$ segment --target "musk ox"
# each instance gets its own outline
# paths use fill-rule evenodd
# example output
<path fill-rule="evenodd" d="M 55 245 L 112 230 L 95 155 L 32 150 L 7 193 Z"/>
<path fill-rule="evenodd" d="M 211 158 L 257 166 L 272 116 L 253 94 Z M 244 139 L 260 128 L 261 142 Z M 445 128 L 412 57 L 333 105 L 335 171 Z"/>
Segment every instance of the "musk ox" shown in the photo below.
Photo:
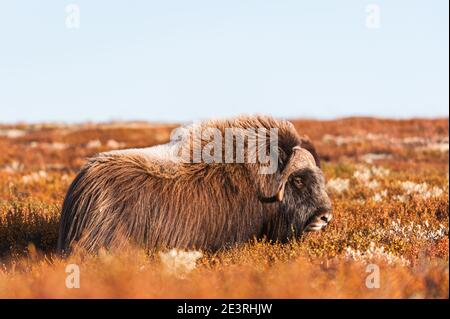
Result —
<path fill-rule="evenodd" d="M 309 231 L 317 231 L 327 225 L 331 218 L 331 203 L 326 193 L 324 179 L 317 154 L 313 145 L 306 137 L 300 137 L 292 123 L 263 116 L 242 116 L 233 119 L 211 120 L 184 127 L 181 134 L 169 143 L 148 148 L 120 150 L 102 153 L 90 159 L 72 183 L 64 200 L 59 231 L 58 250 L 68 253 L 74 245 L 88 252 L 94 252 L 101 248 L 116 249 L 127 243 L 135 244 L 150 250 L 166 248 L 197 249 L 215 251 L 257 238 L 283 242 Z M 233 137 L 233 148 L 238 144 L 239 134 L 257 128 L 275 130 L 276 134 L 259 134 L 265 143 L 258 142 L 258 150 L 262 147 L 266 150 L 275 145 L 277 165 L 273 172 L 262 174 L 260 168 L 268 163 L 250 160 L 250 138 L 243 145 L 246 160 L 237 163 L 207 162 L 202 158 L 198 161 L 193 161 L 194 151 L 190 152 L 194 142 L 194 131 L 212 128 L 224 135 L 227 128 L 240 129 Z M 191 161 L 181 160 L 180 153 L 187 150 Z M 204 148 L 208 141 L 202 137 L 200 143 Z"/>

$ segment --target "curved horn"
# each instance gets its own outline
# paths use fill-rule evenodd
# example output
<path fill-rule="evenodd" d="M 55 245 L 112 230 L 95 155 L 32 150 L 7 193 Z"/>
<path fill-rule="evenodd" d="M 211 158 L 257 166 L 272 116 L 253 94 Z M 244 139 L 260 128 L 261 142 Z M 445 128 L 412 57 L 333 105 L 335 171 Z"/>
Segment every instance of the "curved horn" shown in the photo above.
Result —
<path fill-rule="evenodd" d="M 260 201 L 267 203 L 279 202 L 283 200 L 284 196 L 285 185 L 290 175 L 295 171 L 303 168 L 310 167 L 315 167 L 316 163 L 314 158 L 310 152 L 300 146 L 296 146 L 292 148 L 292 153 L 285 167 L 281 173 L 278 189 L 276 194 L 270 197 L 260 197 Z"/>

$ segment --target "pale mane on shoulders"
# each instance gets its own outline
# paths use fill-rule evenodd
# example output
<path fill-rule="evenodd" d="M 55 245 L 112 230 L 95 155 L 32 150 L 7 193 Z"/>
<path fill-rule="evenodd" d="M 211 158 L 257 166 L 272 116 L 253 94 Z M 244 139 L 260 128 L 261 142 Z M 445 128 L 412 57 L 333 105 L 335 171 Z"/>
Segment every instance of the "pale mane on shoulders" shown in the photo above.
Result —
<path fill-rule="evenodd" d="M 253 129 L 264 128 L 268 130 L 276 127 L 283 136 L 297 136 L 294 126 L 290 122 L 282 120 L 277 120 L 268 116 L 239 116 L 231 119 L 215 119 L 194 123 L 177 128 L 173 133 L 171 141 L 167 143 L 144 148 L 134 148 L 110 151 L 98 154 L 93 160 L 109 159 L 129 163 L 133 162 L 137 168 L 141 169 L 153 176 L 168 177 L 174 177 L 188 171 L 199 169 L 205 164 L 193 164 L 188 168 L 181 155 L 183 149 L 187 147 L 191 147 L 191 138 L 196 130 L 201 130 L 209 128 L 215 128 L 224 134 L 225 128 Z"/>

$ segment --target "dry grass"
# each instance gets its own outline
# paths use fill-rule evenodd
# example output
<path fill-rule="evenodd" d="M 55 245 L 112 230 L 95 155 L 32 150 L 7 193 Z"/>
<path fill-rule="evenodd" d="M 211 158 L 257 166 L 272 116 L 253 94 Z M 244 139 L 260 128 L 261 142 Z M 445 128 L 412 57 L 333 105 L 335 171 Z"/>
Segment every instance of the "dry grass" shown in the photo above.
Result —
<path fill-rule="evenodd" d="M 224 297 L 313 298 L 317 297 L 358 298 L 448 298 L 449 273 L 448 222 L 448 119 L 395 121 L 361 118 L 332 121 L 294 121 L 298 130 L 312 138 L 325 161 L 323 169 L 330 185 L 329 190 L 334 206 L 334 220 L 326 231 L 307 235 L 298 241 L 284 245 L 262 242 L 255 242 L 213 255 L 205 255 L 197 260 L 195 270 L 181 274 L 171 271 L 158 254 L 149 254 L 131 247 L 121 252 L 94 256 L 75 255 L 65 261 L 54 255 L 60 206 L 67 187 L 86 157 L 100 151 L 115 148 L 147 146 L 167 141 L 173 125 L 151 125 L 144 123 L 87 124 L 74 126 L 52 125 L 30 125 L 0 126 L 0 297 L 69 297 L 132 297 L 185 298 Z M 67 289 L 65 266 L 70 263 L 79 264 L 81 273 L 81 289 Z M 366 286 L 366 266 L 370 263 L 380 266 L 381 287 L 369 290 Z"/>

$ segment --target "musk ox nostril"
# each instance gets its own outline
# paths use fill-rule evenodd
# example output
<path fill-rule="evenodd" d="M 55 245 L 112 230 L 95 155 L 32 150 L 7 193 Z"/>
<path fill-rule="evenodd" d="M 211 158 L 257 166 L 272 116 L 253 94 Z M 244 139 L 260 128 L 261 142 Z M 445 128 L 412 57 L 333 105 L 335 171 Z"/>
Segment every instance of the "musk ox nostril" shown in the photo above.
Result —
<path fill-rule="evenodd" d="M 332 218 L 332 214 L 329 212 L 325 212 L 327 213 L 323 213 L 320 217 L 320 221 L 321 220 L 326 223 L 329 223 L 330 222 Z"/>

